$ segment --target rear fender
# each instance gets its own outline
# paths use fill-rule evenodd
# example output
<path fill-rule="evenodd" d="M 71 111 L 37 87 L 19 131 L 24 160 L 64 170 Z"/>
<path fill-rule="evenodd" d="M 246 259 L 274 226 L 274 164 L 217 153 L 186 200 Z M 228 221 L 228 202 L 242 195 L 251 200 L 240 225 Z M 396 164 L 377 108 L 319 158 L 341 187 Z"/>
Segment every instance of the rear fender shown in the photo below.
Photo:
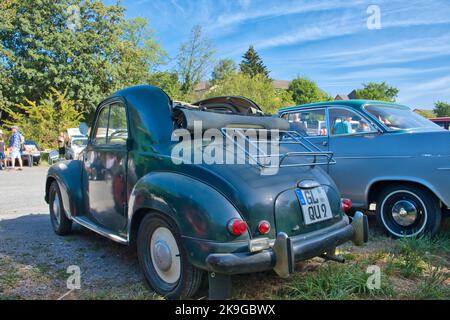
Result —
<path fill-rule="evenodd" d="M 141 178 L 134 187 L 129 202 L 128 217 L 129 225 L 128 235 L 130 244 L 135 239 L 140 217 L 135 213 L 142 212 L 157 211 L 167 215 L 177 224 L 182 237 L 222 242 L 249 240 L 249 234 L 245 233 L 238 237 L 231 235 L 226 228 L 227 222 L 234 218 L 242 218 L 237 210 L 225 197 L 212 187 L 200 181 L 185 175 L 171 172 L 152 172 Z"/>
<path fill-rule="evenodd" d="M 73 160 L 71 161 L 64 161 L 56 163 L 50 167 L 47 173 L 45 199 L 48 204 L 49 198 L 49 192 L 50 186 L 53 181 L 57 181 L 61 194 L 62 200 L 66 215 L 70 220 L 73 216 L 82 215 L 85 210 L 84 199 L 84 193 L 87 188 L 82 185 L 82 180 L 87 181 L 82 179 L 83 167 L 82 162 L 77 160 Z"/>

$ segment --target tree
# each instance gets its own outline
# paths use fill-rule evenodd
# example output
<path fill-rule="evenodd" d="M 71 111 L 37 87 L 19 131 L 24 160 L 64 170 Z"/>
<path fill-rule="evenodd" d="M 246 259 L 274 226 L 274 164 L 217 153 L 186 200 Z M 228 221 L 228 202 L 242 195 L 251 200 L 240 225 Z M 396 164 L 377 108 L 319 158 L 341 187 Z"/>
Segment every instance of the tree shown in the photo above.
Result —
<path fill-rule="evenodd" d="M 149 74 L 156 64 L 160 63 L 163 52 L 152 36 L 152 33 L 144 19 L 136 19 L 128 21 L 124 18 L 124 8 L 118 5 L 106 5 L 98 0 L 25 0 L 21 1 L 9 0 L 10 4 L 9 10 L 15 15 L 8 14 L 8 23 L 0 28 L 0 38 L 2 58 L 0 64 L 10 77 L 11 83 L 6 89 L 2 89 L 3 96 L 14 105 L 24 103 L 26 99 L 39 103 L 52 86 L 61 91 L 67 91 L 68 97 L 75 101 L 78 110 L 88 113 L 92 112 L 101 99 L 121 87 L 145 82 Z"/>
<path fill-rule="evenodd" d="M 433 110 L 416 109 L 414 111 L 418 114 L 419 114 L 426 118 L 432 118 L 436 117 L 436 115 L 433 111 Z"/>
<path fill-rule="evenodd" d="M 395 98 L 397 97 L 399 90 L 393 86 L 389 86 L 386 82 L 379 83 L 371 82 L 367 84 L 363 84 L 363 89 L 357 89 L 356 94 L 357 99 L 379 100 L 382 101 L 395 102 Z"/>
<path fill-rule="evenodd" d="M 202 80 L 213 61 L 214 50 L 211 42 L 207 37 L 203 35 L 201 26 L 196 25 L 191 31 L 191 35 L 189 40 L 181 45 L 177 58 L 178 72 L 181 79 L 182 86 L 181 87 L 182 92 L 187 93 L 191 91 L 194 87 L 197 84 Z"/>
<path fill-rule="evenodd" d="M 435 103 L 435 106 L 434 111 L 437 117 L 450 117 L 450 104 L 443 102 L 439 101 Z"/>
<path fill-rule="evenodd" d="M 148 84 L 162 88 L 171 98 L 175 99 L 179 99 L 181 94 L 181 85 L 179 81 L 179 75 L 175 72 L 169 72 L 165 71 L 163 72 L 156 72 L 151 74 L 148 80 Z"/>
<path fill-rule="evenodd" d="M 248 75 L 252 77 L 256 76 L 257 74 L 261 74 L 267 78 L 269 77 L 269 72 L 253 46 L 250 46 L 246 53 L 243 55 L 243 59 L 240 64 L 240 68 L 241 72 Z"/>
<path fill-rule="evenodd" d="M 111 74 L 114 81 L 113 91 L 134 85 L 144 83 L 156 66 L 165 63 L 166 52 L 154 41 L 154 31 L 148 27 L 148 22 L 146 18 L 138 17 L 128 21 L 124 20 L 121 26 L 122 34 L 116 45 L 115 51 L 112 57 Z"/>
<path fill-rule="evenodd" d="M 17 112 L 8 107 L 6 108 L 9 118 L 4 123 L 5 132 L 13 125 L 17 125 L 27 139 L 38 141 L 41 146 L 48 148 L 56 147 L 58 133 L 73 127 L 78 127 L 83 118 L 82 113 L 75 109 L 76 102 L 67 97 L 67 92 L 62 93 L 52 87 L 39 104 L 34 101 L 26 100 L 26 104 L 19 104 Z"/>
<path fill-rule="evenodd" d="M 313 81 L 304 77 L 298 77 L 292 81 L 289 86 L 288 91 L 291 92 L 294 102 L 299 105 L 304 104 L 325 101 L 332 100 L 329 95 L 319 88 L 317 84 Z"/>
<path fill-rule="evenodd" d="M 289 94 L 285 94 L 276 90 L 273 85 L 273 82 L 262 74 L 258 74 L 251 78 L 248 74 L 240 73 L 235 73 L 221 80 L 217 81 L 214 87 L 208 92 L 207 97 L 230 95 L 241 95 L 249 98 L 255 101 L 262 109 L 265 113 L 275 113 L 278 109 L 278 108 L 292 104 L 292 99 Z"/>
<path fill-rule="evenodd" d="M 222 59 L 216 64 L 212 73 L 212 81 L 215 82 L 221 80 L 222 80 L 228 76 L 232 75 L 232 74 L 236 73 L 237 69 L 236 63 L 231 59 Z"/>

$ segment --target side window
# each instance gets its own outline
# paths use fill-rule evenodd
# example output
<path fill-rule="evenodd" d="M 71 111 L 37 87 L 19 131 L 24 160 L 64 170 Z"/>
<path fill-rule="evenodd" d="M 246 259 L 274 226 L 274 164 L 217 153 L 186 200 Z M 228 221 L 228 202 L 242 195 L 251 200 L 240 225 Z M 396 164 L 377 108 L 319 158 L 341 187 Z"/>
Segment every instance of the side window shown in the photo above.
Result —
<path fill-rule="evenodd" d="M 328 134 L 325 111 L 326 110 L 322 109 L 317 110 L 308 110 L 291 113 L 282 117 L 289 121 L 291 130 L 303 133 L 305 133 L 309 136 L 325 136 Z"/>
<path fill-rule="evenodd" d="M 331 135 L 335 136 L 344 135 L 364 133 L 369 133 L 376 132 L 376 130 L 367 120 L 356 113 L 348 109 L 342 108 L 330 108 L 329 112 Z"/>
<path fill-rule="evenodd" d="M 108 144 L 115 145 L 125 145 L 127 141 L 128 135 L 127 119 L 126 110 L 125 106 L 121 103 L 115 103 L 110 105 L 110 116 L 108 130 Z"/>
<path fill-rule="evenodd" d="M 109 115 L 109 106 L 102 108 L 98 117 L 96 125 L 96 129 L 93 143 L 97 145 L 106 144 L 107 142 L 107 134 Z"/>

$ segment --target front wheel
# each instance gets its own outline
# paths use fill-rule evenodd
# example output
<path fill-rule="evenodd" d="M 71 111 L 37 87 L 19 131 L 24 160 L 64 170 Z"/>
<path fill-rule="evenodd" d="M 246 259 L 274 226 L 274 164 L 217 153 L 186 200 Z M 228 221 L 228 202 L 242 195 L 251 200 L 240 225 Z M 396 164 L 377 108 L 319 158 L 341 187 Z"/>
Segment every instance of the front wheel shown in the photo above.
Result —
<path fill-rule="evenodd" d="M 434 194 L 422 187 L 406 186 L 393 186 L 385 188 L 380 194 L 378 198 L 376 212 L 377 221 L 387 234 L 396 238 L 420 236 L 425 234 L 432 235 L 436 233 L 440 225 L 441 219 L 441 210 L 439 201 Z"/>
<path fill-rule="evenodd" d="M 70 233 L 72 228 L 72 221 L 68 219 L 65 213 L 62 201 L 61 194 L 58 184 L 55 180 L 51 185 L 49 191 L 49 202 L 50 216 L 51 222 L 54 232 L 60 235 L 66 235 Z"/>
<path fill-rule="evenodd" d="M 176 225 L 163 215 L 155 213 L 146 215 L 139 226 L 137 242 L 137 247 L 139 262 L 144 273 L 146 279 L 152 288 L 159 294 L 170 299 L 178 299 L 188 298 L 195 294 L 199 287 L 202 279 L 203 272 L 189 263 L 187 254 L 181 243 L 181 239 Z"/>

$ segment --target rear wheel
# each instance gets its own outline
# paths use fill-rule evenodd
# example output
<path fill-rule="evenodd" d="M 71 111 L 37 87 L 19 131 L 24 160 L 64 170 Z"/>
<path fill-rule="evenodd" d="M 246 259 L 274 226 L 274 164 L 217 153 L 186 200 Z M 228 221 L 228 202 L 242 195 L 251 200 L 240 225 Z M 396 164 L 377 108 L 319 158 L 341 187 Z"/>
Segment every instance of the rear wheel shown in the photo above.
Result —
<path fill-rule="evenodd" d="M 377 203 L 376 214 L 378 224 L 382 227 L 387 234 L 396 238 L 420 236 L 426 234 L 432 235 L 436 233 L 440 225 L 441 219 L 441 210 L 439 201 L 434 194 L 423 188 L 405 185 L 403 186 L 393 186 L 385 188 L 379 195 Z"/>
<path fill-rule="evenodd" d="M 154 213 L 145 216 L 139 227 L 137 242 L 137 248 L 139 261 L 147 281 L 150 285 L 157 293 L 170 299 L 181 299 L 190 297 L 195 294 L 199 287 L 202 279 L 203 272 L 189 263 L 187 254 L 182 245 L 180 236 L 176 225 L 163 215 Z"/>
<path fill-rule="evenodd" d="M 71 231 L 72 225 L 72 221 L 67 218 L 63 205 L 60 190 L 57 182 L 53 181 L 50 187 L 49 192 L 49 206 L 51 223 L 54 231 L 56 233 L 59 235 L 68 235 Z"/>

